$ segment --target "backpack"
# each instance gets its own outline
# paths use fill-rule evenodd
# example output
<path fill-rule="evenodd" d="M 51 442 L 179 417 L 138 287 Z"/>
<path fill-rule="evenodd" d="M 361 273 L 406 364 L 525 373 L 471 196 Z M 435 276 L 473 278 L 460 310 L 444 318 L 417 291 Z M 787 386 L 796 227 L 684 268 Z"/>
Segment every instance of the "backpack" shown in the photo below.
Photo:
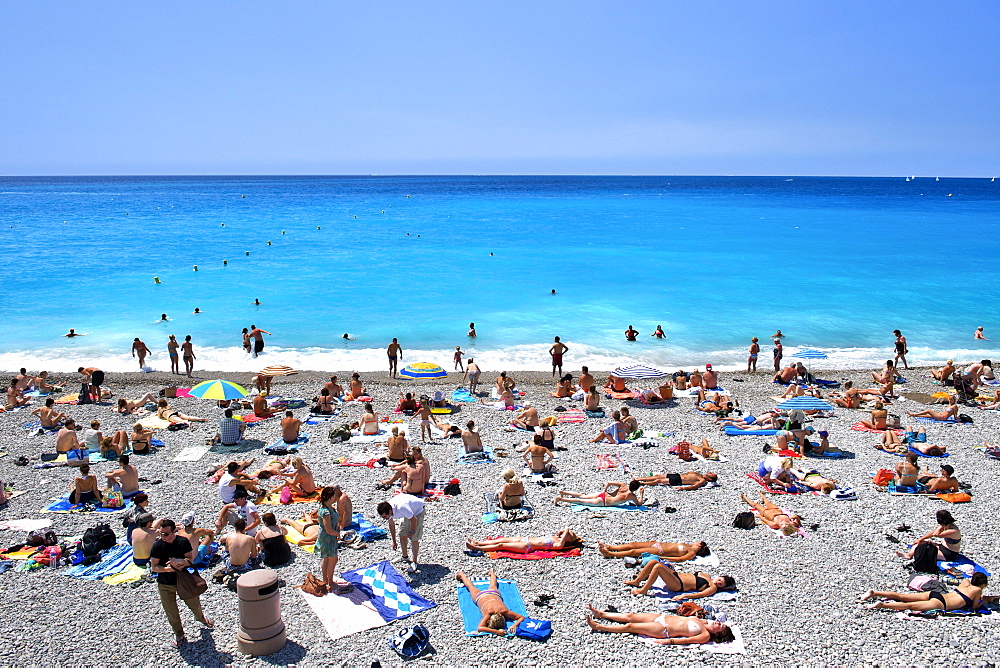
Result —
<path fill-rule="evenodd" d="M 924 542 L 917 545 L 913 554 L 913 561 L 912 565 L 914 570 L 925 573 L 938 573 L 938 568 L 937 563 L 938 549 L 936 544 L 931 542 Z"/>
<path fill-rule="evenodd" d="M 96 555 L 102 551 L 113 547 L 117 542 L 117 537 L 108 524 L 99 524 L 94 527 L 87 529 L 83 535 L 82 546 L 85 558 Z"/>
<path fill-rule="evenodd" d="M 329 432 L 329 439 L 333 442 L 341 442 L 348 441 L 351 437 L 351 426 L 345 423 L 339 426 L 340 427 L 331 428 Z"/>
<path fill-rule="evenodd" d="M 28 545 L 36 547 L 41 546 L 54 546 L 58 544 L 58 539 L 54 531 L 50 529 L 46 529 L 44 530 L 35 530 L 30 532 L 28 536 L 27 543 Z"/>
<path fill-rule="evenodd" d="M 733 522 L 733 527 L 735 528 L 747 530 L 753 529 L 756 523 L 753 513 L 749 511 L 745 511 L 737 514 Z"/>
<path fill-rule="evenodd" d="M 429 631 L 422 625 L 419 624 L 412 627 L 400 629 L 396 634 L 389 639 L 389 645 L 397 654 L 406 659 L 417 658 L 429 645 Z"/>
<path fill-rule="evenodd" d="M 533 640 L 545 640 L 551 635 L 552 631 L 551 622 L 549 621 L 526 617 L 515 629 L 515 636 Z"/>

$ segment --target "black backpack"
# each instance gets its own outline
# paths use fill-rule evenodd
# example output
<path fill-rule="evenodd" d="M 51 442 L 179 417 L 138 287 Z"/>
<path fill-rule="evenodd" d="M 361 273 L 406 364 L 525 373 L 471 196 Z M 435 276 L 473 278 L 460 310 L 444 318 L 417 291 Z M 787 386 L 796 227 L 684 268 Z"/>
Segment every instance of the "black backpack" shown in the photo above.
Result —
<path fill-rule="evenodd" d="M 913 554 L 913 567 L 915 571 L 927 573 L 938 573 L 938 568 L 937 564 L 938 550 L 937 545 L 932 542 L 924 542 L 917 545 Z"/>
<path fill-rule="evenodd" d="M 99 524 L 94 527 L 88 528 L 84 533 L 82 541 L 82 547 L 85 557 L 93 556 L 104 550 L 114 547 L 117 542 L 117 537 L 108 524 Z"/>
<path fill-rule="evenodd" d="M 27 544 L 31 546 L 53 546 L 58 545 L 58 538 L 54 531 L 50 529 L 45 529 L 43 530 L 35 530 L 30 532 L 28 537 Z"/>
<path fill-rule="evenodd" d="M 753 512 L 745 511 L 737 514 L 733 522 L 733 527 L 735 528 L 747 530 L 754 528 L 755 524 L 755 518 Z"/>

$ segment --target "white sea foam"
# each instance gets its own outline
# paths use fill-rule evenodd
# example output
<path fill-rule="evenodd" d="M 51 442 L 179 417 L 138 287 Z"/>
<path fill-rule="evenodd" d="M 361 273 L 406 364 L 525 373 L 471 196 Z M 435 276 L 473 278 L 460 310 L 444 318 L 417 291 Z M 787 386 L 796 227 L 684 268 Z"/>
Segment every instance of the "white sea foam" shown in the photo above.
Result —
<path fill-rule="evenodd" d="M 236 372 L 250 372 L 272 364 L 281 364 L 304 370 L 332 370 L 378 371 L 387 368 L 386 350 L 382 348 L 337 349 L 268 347 L 262 356 L 255 359 L 237 347 L 214 348 L 198 347 L 196 368 Z M 572 373 L 584 364 L 595 370 L 608 370 L 631 364 L 646 364 L 670 371 L 710 363 L 719 371 L 738 371 L 746 368 L 746 351 L 733 349 L 704 352 L 696 352 L 668 346 L 618 351 L 567 341 L 569 350 L 565 358 L 565 371 Z M 137 360 L 126 351 L 95 347 L 15 351 L 0 353 L 0 369 L 11 370 L 27 367 L 33 371 L 72 372 L 82 365 L 98 367 L 109 372 L 137 371 Z M 551 366 L 548 350 L 551 343 L 508 346 L 500 349 L 469 347 L 462 359 L 474 358 L 481 368 L 492 370 L 550 370 Z M 792 355 L 802 348 L 785 347 L 784 362 L 802 361 L 814 371 L 849 369 L 878 368 L 894 355 L 890 348 L 823 348 L 829 358 L 817 360 L 799 360 Z M 965 362 L 991 357 L 991 351 L 979 349 L 935 350 L 915 347 L 906 358 L 911 366 L 941 365 L 947 358 Z M 433 362 L 450 371 L 453 367 L 453 349 L 405 349 L 401 366 L 416 362 Z M 147 358 L 147 366 L 157 371 L 169 371 L 169 360 L 164 352 Z M 772 358 L 769 350 L 763 350 L 759 358 L 757 370 L 766 371 L 772 368 Z"/>

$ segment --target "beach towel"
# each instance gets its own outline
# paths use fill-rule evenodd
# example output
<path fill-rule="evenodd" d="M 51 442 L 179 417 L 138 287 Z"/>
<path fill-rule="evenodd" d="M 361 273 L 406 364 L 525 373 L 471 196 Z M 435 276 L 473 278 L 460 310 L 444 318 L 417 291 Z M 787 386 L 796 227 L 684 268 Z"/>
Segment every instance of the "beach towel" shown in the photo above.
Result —
<path fill-rule="evenodd" d="M 976 572 L 982 573 L 989 577 L 991 574 L 982 566 L 971 559 L 964 555 L 960 555 L 957 559 L 945 561 L 939 560 L 937 563 L 939 571 L 944 572 L 952 568 L 959 568 L 963 566 L 972 566 Z"/>
<path fill-rule="evenodd" d="M 36 553 L 44 549 L 42 546 L 26 546 L 17 550 L 7 551 L 0 553 L 4 559 L 17 560 L 26 560 L 32 557 Z"/>
<path fill-rule="evenodd" d="M 583 511 L 650 511 L 654 509 L 645 505 L 639 506 L 630 503 L 625 505 L 611 506 L 590 506 L 576 503 L 568 505 L 575 512 Z"/>
<path fill-rule="evenodd" d="M 842 451 L 822 453 L 817 453 L 812 451 L 805 453 L 805 457 L 818 458 L 835 459 L 846 458 L 850 458 L 853 453 Z"/>
<path fill-rule="evenodd" d="M 763 478 L 756 472 L 747 473 L 747 477 L 753 480 L 759 484 L 772 494 L 800 494 L 803 490 L 797 486 L 793 486 L 788 490 L 780 488 L 773 488 L 765 482 Z"/>
<path fill-rule="evenodd" d="M 15 490 L 13 491 L 6 492 L 6 499 L 0 505 L 1 506 L 5 505 L 9 501 L 22 495 L 27 492 L 23 490 Z"/>
<path fill-rule="evenodd" d="M 596 471 L 616 469 L 618 466 L 618 462 L 615 458 L 615 456 L 609 453 L 602 453 L 600 454 L 594 453 L 597 460 L 595 467 Z"/>
<path fill-rule="evenodd" d="M 184 448 L 173 457 L 171 461 L 184 462 L 191 462 L 198 461 L 211 450 L 211 446 L 189 446 Z"/>
<path fill-rule="evenodd" d="M 940 420 L 928 417 L 913 417 L 916 421 L 924 423 L 932 423 L 955 424 L 972 424 L 959 421 L 954 419 Z"/>
<path fill-rule="evenodd" d="M 297 441 L 293 444 L 287 444 L 281 436 L 271 445 L 264 448 L 265 454 L 283 454 L 294 453 L 298 451 L 302 444 L 307 443 L 310 437 L 309 433 L 303 433 L 298 436 Z"/>
<path fill-rule="evenodd" d="M 949 453 L 945 453 L 941 455 L 932 455 L 923 453 L 911 446 L 906 446 L 909 453 L 916 454 L 921 457 L 936 458 L 941 458 L 948 457 L 951 455 Z M 893 453 L 899 456 L 904 457 L 908 453 Z"/>
<path fill-rule="evenodd" d="M 606 391 L 605 396 L 607 398 L 623 400 L 635 399 L 637 395 L 634 391 L 629 390 L 622 392 Z"/>
<path fill-rule="evenodd" d="M 499 501 L 499 495 L 497 491 L 483 493 L 484 499 L 486 503 L 486 511 L 481 517 L 483 524 L 491 524 L 500 521 L 500 512 L 506 513 L 506 517 L 510 519 L 531 519 L 534 515 L 534 509 L 532 504 L 528 498 L 527 491 L 521 495 L 521 504 L 520 508 L 514 509 L 501 509 Z"/>
<path fill-rule="evenodd" d="M 851 430 L 869 433 L 874 433 L 883 434 L 886 430 L 880 430 L 872 429 L 866 426 L 860 422 L 856 422 L 850 426 Z M 901 436 L 903 433 L 902 429 L 891 429 L 894 431 Z"/>
<path fill-rule="evenodd" d="M 269 490 L 266 494 L 260 496 L 254 503 L 257 505 L 282 505 L 280 499 L 281 493 L 283 486 Z M 311 503 L 318 502 L 321 491 L 321 487 L 311 494 L 303 495 L 297 492 L 292 492 L 292 504 L 299 503 Z"/>
<path fill-rule="evenodd" d="M 335 409 L 334 413 L 330 415 L 309 414 L 307 418 L 304 420 L 304 424 L 308 424 L 311 425 L 323 423 L 332 422 L 338 418 L 339 410 Z"/>
<path fill-rule="evenodd" d="M 751 435 L 756 436 L 772 436 L 777 434 L 779 430 L 770 429 L 742 430 L 732 426 L 728 425 L 723 428 L 725 433 L 729 436 Z"/>
<path fill-rule="evenodd" d="M 686 649 L 694 650 L 716 654 L 735 654 L 746 655 L 747 653 L 741 630 L 737 625 L 729 625 L 734 635 L 734 640 L 727 643 L 720 644 L 712 642 L 702 644 L 682 645 L 673 645 L 676 647 L 682 647 Z M 669 645 L 658 642 L 656 639 L 643 636 L 636 636 L 642 643 L 658 647 L 668 647 Z"/>
<path fill-rule="evenodd" d="M 586 415 L 583 410 L 575 408 L 571 408 L 559 414 L 557 418 L 557 424 L 578 424 L 586 421 Z"/>
<path fill-rule="evenodd" d="M 497 559 L 504 558 L 522 560 L 537 560 L 564 557 L 580 556 L 583 552 L 578 548 L 560 550 L 534 550 L 527 553 L 523 553 L 500 550 L 485 553 L 491 559 Z M 491 536 L 486 539 L 491 540 L 503 538 L 503 536 Z"/>
<path fill-rule="evenodd" d="M 605 418 L 606 414 L 603 409 L 598 409 L 596 410 L 584 410 L 584 413 L 587 418 Z"/>
<path fill-rule="evenodd" d="M 176 398 L 199 398 L 189 393 L 192 388 L 191 388 L 176 388 Z"/>
<path fill-rule="evenodd" d="M 305 538 L 305 536 L 301 534 L 292 527 L 290 526 L 285 526 L 286 532 L 285 537 L 287 542 L 309 553 L 315 553 L 315 544 L 303 545 L 301 543 Z"/>
<path fill-rule="evenodd" d="M 68 393 L 54 400 L 54 404 L 77 404 L 79 399 L 79 393 Z"/>
<path fill-rule="evenodd" d="M 355 586 L 354 591 L 344 594 L 332 593 L 319 597 L 298 590 L 301 596 L 320 621 L 331 639 L 336 639 L 389 624 L 379 613 L 371 602 L 369 595 Z"/>
<path fill-rule="evenodd" d="M 166 420 L 164 420 L 154 415 L 150 415 L 139 420 L 138 422 L 143 428 L 153 430 L 164 429 L 168 427 L 170 423 Z"/>
<path fill-rule="evenodd" d="M 140 580 L 149 573 L 148 569 L 142 567 L 132 562 L 127 565 L 123 570 L 117 573 L 101 578 L 104 583 L 110 585 L 118 585 L 136 582 Z"/>
<path fill-rule="evenodd" d="M 387 537 L 389 532 L 384 528 L 374 524 L 365 518 L 362 513 L 354 512 L 352 518 L 352 522 L 345 527 L 345 531 L 350 530 L 356 531 L 364 541 L 368 542 Z"/>
<path fill-rule="evenodd" d="M 52 525 L 52 521 L 47 519 L 14 519 L 0 522 L 0 529 L 24 531 L 32 531 L 47 528 Z"/>
<path fill-rule="evenodd" d="M 488 635 L 484 632 L 479 632 L 478 627 L 482 617 L 478 607 L 473 601 L 468 589 L 463 585 L 459 585 L 456 589 L 461 614 L 462 614 L 465 636 L 479 636 Z M 498 580 L 498 586 L 503 602 L 509 610 L 525 617 L 529 616 L 522 597 L 515 583 L 509 580 Z M 488 588 L 489 584 L 488 580 L 473 580 L 473 584 L 481 590 Z M 508 621 L 508 630 L 513 622 Z"/>
<path fill-rule="evenodd" d="M 255 424 L 275 417 L 275 414 L 268 417 L 261 417 L 251 413 L 250 414 L 242 415 L 237 418 L 244 421 L 249 427 Z"/>
<path fill-rule="evenodd" d="M 401 619 L 436 606 L 436 603 L 417 594 L 388 561 L 382 561 L 367 567 L 342 573 L 341 577 L 369 596 L 369 602 L 385 621 L 389 622 Z"/>
<path fill-rule="evenodd" d="M 482 452 L 465 453 L 464 446 L 459 445 L 458 448 L 458 454 L 456 459 L 456 463 L 461 464 L 473 464 L 492 463 L 496 461 L 491 447 L 485 446 Z"/>
<path fill-rule="evenodd" d="M 69 501 L 69 494 L 60 498 L 51 500 L 51 503 L 39 512 L 47 512 L 64 514 L 69 513 L 115 513 L 124 511 L 130 505 L 123 507 L 107 508 L 103 506 L 94 504 L 89 504 L 93 506 L 93 510 L 85 510 L 88 504 L 72 504 Z"/>
<path fill-rule="evenodd" d="M 102 557 L 99 562 L 88 565 L 81 564 L 72 567 L 63 572 L 64 575 L 71 577 L 90 580 L 96 580 L 122 572 L 133 563 L 133 551 L 130 544 L 118 544 L 102 553 Z"/>
<path fill-rule="evenodd" d="M 380 427 L 379 431 L 375 434 L 371 435 L 352 435 L 348 442 L 354 444 L 369 444 L 386 442 L 391 434 L 391 426 L 388 430 Z"/>
<path fill-rule="evenodd" d="M 477 398 L 470 393 L 468 389 L 462 387 L 454 390 L 451 396 L 453 401 L 464 403 L 473 403 L 477 401 Z"/>

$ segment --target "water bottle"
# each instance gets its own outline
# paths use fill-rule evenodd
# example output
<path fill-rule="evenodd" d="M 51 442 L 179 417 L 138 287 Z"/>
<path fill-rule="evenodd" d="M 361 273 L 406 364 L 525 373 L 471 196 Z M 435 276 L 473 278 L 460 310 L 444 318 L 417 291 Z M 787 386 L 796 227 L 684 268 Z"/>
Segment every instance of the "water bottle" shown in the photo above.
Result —
<path fill-rule="evenodd" d="M 59 566 L 59 562 L 61 558 L 61 547 L 57 545 L 47 548 L 49 559 L 49 563 L 50 567 L 56 568 Z"/>

